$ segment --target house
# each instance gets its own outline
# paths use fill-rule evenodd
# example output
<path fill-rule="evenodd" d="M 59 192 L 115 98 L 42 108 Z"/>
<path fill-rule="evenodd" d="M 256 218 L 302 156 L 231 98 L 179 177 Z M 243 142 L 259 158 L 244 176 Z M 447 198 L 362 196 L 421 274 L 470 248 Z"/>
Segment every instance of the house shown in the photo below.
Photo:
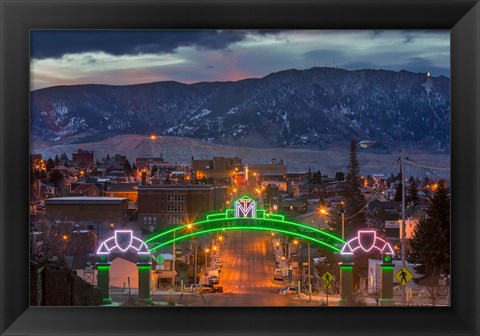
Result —
<path fill-rule="evenodd" d="M 111 197 L 119 197 L 126 198 L 130 201 L 136 203 L 138 198 L 138 183 L 108 183 L 105 191 L 105 195 Z"/>
<path fill-rule="evenodd" d="M 299 198 L 295 198 L 287 197 L 289 198 L 285 198 L 281 199 L 280 204 L 281 212 L 294 213 L 305 213 L 306 208 L 307 204 L 305 200 Z"/>
<path fill-rule="evenodd" d="M 78 184 L 74 184 L 70 185 L 72 186 L 71 194 L 77 195 L 88 196 L 101 196 L 102 194 L 102 190 L 95 184 L 90 184 L 76 183 Z"/>

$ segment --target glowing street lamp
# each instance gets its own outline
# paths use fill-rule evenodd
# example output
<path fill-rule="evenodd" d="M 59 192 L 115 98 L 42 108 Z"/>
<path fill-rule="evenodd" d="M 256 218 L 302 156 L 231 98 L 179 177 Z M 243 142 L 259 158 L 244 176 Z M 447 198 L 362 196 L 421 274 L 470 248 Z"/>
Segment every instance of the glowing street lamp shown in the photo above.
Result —
<path fill-rule="evenodd" d="M 329 209 L 336 212 L 340 214 L 341 216 L 341 236 L 342 240 L 344 240 L 345 228 L 345 212 L 344 208 L 343 211 L 339 211 L 334 209 Z M 328 215 L 328 211 L 325 209 L 320 209 L 320 213 L 325 214 L 323 215 Z M 343 202 L 340 203 L 343 204 Z"/>
<path fill-rule="evenodd" d="M 205 273 L 204 271 L 205 277 L 205 283 L 207 283 L 207 263 L 208 253 L 210 250 L 211 249 L 207 248 L 205 250 Z"/>
<path fill-rule="evenodd" d="M 62 237 L 62 239 L 64 242 L 64 244 L 63 255 L 65 255 L 66 248 L 68 239 L 68 237 L 65 233 Z"/>

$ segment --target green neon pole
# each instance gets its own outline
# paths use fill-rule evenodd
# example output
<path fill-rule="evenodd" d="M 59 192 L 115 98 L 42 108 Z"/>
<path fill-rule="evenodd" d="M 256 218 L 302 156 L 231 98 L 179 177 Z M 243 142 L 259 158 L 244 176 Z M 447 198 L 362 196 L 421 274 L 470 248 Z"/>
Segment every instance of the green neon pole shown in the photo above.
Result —
<path fill-rule="evenodd" d="M 354 270 L 353 269 L 353 266 L 340 266 L 341 270 L 350 271 Z"/>
<path fill-rule="evenodd" d="M 175 242 L 191 237 L 209 233 L 224 230 L 232 230 L 230 231 L 239 230 L 265 231 L 273 231 L 282 233 L 302 238 L 319 244 L 331 249 L 336 252 L 340 252 L 340 249 L 337 248 L 317 239 L 308 236 L 297 232 L 293 232 L 274 228 L 254 227 L 243 227 L 233 227 L 217 228 L 204 230 L 197 232 L 184 235 L 170 240 L 166 242 L 160 244 L 151 248 L 150 247 L 150 251 L 154 251 L 165 246 L 167 246 Z"/>

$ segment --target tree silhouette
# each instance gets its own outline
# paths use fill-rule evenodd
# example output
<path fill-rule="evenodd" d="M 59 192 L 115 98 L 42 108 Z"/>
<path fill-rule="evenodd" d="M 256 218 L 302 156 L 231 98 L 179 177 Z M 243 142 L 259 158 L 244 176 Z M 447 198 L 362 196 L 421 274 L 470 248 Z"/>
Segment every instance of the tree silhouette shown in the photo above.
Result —
<path fill-rule="evenodd" d="M 365 214 L 361 211 L 366 203 L 365 197 L 361 190 L 361 184 L 359 175 L 360 169 L 357 154 L 356 145 L 356 141 L 352 140 L 351 142 L 350 155 L 350 159 L 348 167 L 347 181 L 348 185 L 346 196 L 346 213 L 345 218 L 352 217 L 345 221 L 345 237 L 349 237 L 360 228 L 365 227 Z"/>
<path fill-rule="evenodd" d="M 411 243 L 412 251 L 410 260 L 418 265 L 414 268 L 419 274 L 423 275 L 421 279 L 425 279 L 432 276 L 438 279 L 441 274 L 447 275 L 450 274 L 450 195 L 449 190 L 445 185 L 445 181 L 439 181 L 437 190 L 434 195 L 430 206 L 425 217 L 421 218 L 414 230 L 414 234 Z"/>
<path fill-rule="evenodd" d="M 410 187 L 406 196 L 406 204 L 415 206 L 419 204 L 419 198 L 417 185 L 415 180 L 414 179 L 411 183 Z"/>

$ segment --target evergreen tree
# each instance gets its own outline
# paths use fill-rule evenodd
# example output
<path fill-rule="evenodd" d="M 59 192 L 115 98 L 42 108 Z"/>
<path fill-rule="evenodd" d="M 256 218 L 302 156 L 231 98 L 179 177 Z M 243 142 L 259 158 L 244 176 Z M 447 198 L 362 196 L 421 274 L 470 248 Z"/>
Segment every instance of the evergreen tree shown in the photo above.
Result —
<path fill-rule="evenodd" d="M 128 159 L 126 159 L 124 163 L 124 170 L 127 176 L 131 174 L 132 170 L 132 168 Z"/>
<path fill-rule="evenodd" d="M 64 177 L 62 173 L 58 170 L 56 169 L 52 169 L 50 172 L 48 180 L 49 183 L 53 183 L 56 188 L 57 188 L 60 186 L 60 182 L 62 181 Z"/>
<path fill-rule="evenodd" d="M 54 160 L 55 166 L 58 166 L 60 162 L 58 154 L 54 157 L 56 158 Z"/>
<path fill-rule="evenodd" d="M 346 196 L 345 233 L 345 237 L 348 238 L 356 234 L 358 229 L 365 227 L 365 214 L 362 210 L 366 203 L 365 197 L 361 190 L 362 183 L 361 185 L 359 174 L 360 170 L 357 154 L 356 145 L 356 141 L 352 140 L 351 143 L 350 154 L 347 179 L 348 185 Z M 347 219 L 349 217 L 353 217 L 351 218 Z"/>
<path fill-rule="evenodd" d="M 315 175 L 315 182 L 313 183 L 320 184 L 321 184 L 322 180 L 322 176 L 320 171 L 318 170 Z"/>
<path fill-rule="evenodd" d="M 308 183 L 312 183 L 312 172 L 310 166 L 309 169 L 307 173 L 307 181 Z"/>
<path fill-rule="evenodd" d="M 46 171 L 48 172 L 55 167 L 55 163 L 51 157 L 49 157 L 48 161 L 47 159 L 46 167 Z"/>
<path fill-rule="evenodd" d="M 151 170 L 151 176 L 155 176 L 153 175 L 158 171 L 158 167 L 155 165 L 154 165 Z"/>
<path fill-rule="evenodd" d="M 336 172 L 335 176 L 335 180 L 340 181 L 344 181 L 345 179 L 344 173 L 340 171 L 341 172 Z"/>
<path fill-rule="evenodd" d="M 419 198 L 417 185 L 415 180 L 414 179 L 411 183 L 410 187 L 406 196 L 406 204 L 409 205 L 417 206 L 419 203 Z"/>
<path fill-rule="evenodd" d="M 450 193 L 444 181 L 440 181 L 437 190 L 427 211 L 426 216 L 421 219 L 415 228 L 413 237 L 411 241 L 412 252 L 410 260 L 418 265 L 414 268 L 419 274 L 423 275 L 423 279 L 433 277 L 439 277 L 441 273 L 446 275 L 450 274 Z"/>

